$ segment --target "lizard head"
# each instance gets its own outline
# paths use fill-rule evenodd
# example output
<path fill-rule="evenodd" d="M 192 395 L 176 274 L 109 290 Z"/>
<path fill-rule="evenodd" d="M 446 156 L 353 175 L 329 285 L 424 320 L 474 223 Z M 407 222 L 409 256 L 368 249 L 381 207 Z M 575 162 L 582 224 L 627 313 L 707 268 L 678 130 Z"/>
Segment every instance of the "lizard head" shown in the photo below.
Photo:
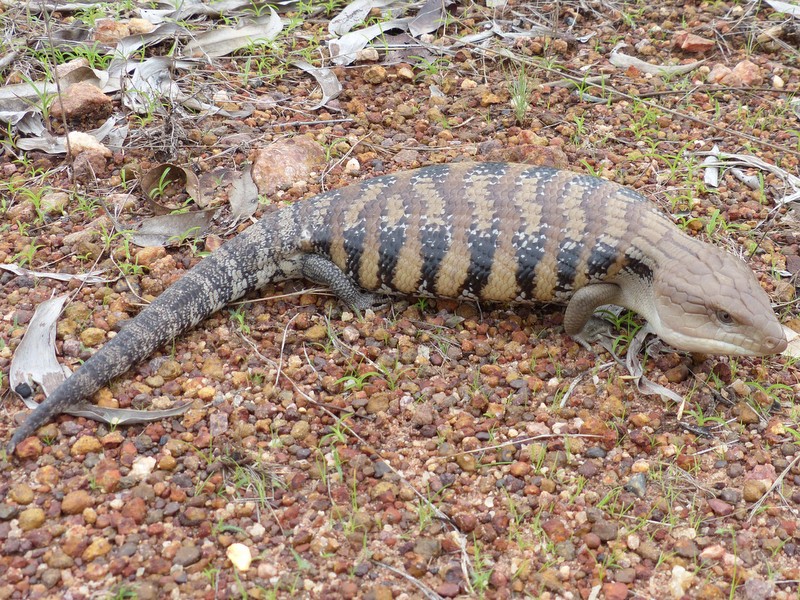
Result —
<path fill-rule="evenodd" d="M 788 346 L 782 326 L 776 317 L 767 295 L 749 267 L 738 258 L 724 251 L 703 243 L 698 252 L 662 266 L 655 275 L 653 283 L 654 302 L 657 319 L 650 319 L 651 324 L 663 340 L 678 349 L 709 354 L 742 355 L 759 356 L 780 353 Z"/>

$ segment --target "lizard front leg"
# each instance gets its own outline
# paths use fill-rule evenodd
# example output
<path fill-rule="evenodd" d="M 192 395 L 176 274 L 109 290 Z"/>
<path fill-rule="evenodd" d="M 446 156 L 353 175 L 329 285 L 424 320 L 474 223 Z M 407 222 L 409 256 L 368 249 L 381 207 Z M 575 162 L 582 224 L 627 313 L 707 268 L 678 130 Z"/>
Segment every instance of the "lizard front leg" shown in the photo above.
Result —
<path fill-rule="evenodd" d="M 576 341 L 589 350 L 592 350 L 590 342 L 598 340 L 602 333 L 609 332 L 609 323 L 593 314 L 598 307 L 609 304 L 619 304 L 620 287 L 612 283 L 598 283 L 585 286 L 574 293 L 567 306 L 563 323 L 566 332 Z"/>

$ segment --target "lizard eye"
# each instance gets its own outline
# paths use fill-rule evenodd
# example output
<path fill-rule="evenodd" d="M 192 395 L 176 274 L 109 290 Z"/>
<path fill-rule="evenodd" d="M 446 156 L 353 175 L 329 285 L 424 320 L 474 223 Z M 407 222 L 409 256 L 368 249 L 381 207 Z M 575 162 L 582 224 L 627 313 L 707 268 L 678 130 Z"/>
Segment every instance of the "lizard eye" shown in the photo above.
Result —
<path fill-rule="evenodd" d="M 730 325 L 734 323 L 734 319 L 729 312 L 720 309 L 716 311 L 716 316 L 719 322 L 725 325 Z"/>

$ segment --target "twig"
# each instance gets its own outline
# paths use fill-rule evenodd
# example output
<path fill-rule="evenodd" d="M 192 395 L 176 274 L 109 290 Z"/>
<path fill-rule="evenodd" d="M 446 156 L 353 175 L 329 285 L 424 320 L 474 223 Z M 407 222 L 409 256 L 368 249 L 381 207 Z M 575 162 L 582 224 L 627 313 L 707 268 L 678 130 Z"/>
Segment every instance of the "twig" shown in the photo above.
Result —
<path fill-rule="evenodd" d="M 790 462 L 776 479 L 770 487 L 753 506 L 748 516 L 747 521 L 750 521 L 769 495 L 781 485 L 786 476 L 796 464 L 800 463 L 800 455 L 798 455 Z"/>
<path fill-rule="evenodd" d="M 290 319 L 286 324 L 283 333 L 279 354 L 279 361 L 277 366 L 277 370 L 275 382 L 275 386 L 277 386 L 282 370 L 283 358 L 286 341 L 288 335 L 288 331 L 289 327 L 292 323 L 301 313 L 297 312 Z"/>
<path fill-rule="evenodd" d="M 413 584 L 428 598 L 432 600 L 443 600 L 443 597 L 438 594 L 419 580 L 405 572 L 380 561 L 372 560 L 373 564 L 384 568 L 407 580 Z"/>
<path fill-rule="evenodd" d="M 0 59 L 0 71 L 4 70 L 8 66 L 14 62 L 18 57 L 20 53 L 16 50 L 9 53 L 5 56 Z"/>
<path fill-rule="evenodd" d="M 62 122 L 64 129 L 67 162 L 71 167 L 68 172 L 71 183 L 73 187 L 76 185 L 73 164 L 73 159 L 69 137 L 70 132 L 67 121 L 66 111 L 62 110 Z M 45 0 L 41 1 L 43 21 L 46 35 L 50 46 L 51 51 L 55 46 L 50 25 L 50 13 L 46 10 Z M 62 103 L 63 109 L 63 98 L 60 77 L 58 72 L 57 65 L 53 65 L 52 71 L 55 84 L 58 101 Z M 52 53 L 49 53 L 48 58 L 52 58 Z"/>

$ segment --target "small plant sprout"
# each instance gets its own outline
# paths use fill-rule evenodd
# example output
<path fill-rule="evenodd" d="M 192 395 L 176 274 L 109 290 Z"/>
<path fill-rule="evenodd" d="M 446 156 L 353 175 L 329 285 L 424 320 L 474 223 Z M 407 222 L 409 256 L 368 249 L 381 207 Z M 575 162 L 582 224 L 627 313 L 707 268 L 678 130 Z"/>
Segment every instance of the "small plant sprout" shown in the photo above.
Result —
<path fill-rule="evenodd" d="M 517 124 L 524 125 L 526 114 L 530 107 L 530 103 L 529 99 L 532 86 L 531 82 L 525 69 L 523 68 L 518 71 L 511 79 L 509 83 L 510 100 Z"/>

